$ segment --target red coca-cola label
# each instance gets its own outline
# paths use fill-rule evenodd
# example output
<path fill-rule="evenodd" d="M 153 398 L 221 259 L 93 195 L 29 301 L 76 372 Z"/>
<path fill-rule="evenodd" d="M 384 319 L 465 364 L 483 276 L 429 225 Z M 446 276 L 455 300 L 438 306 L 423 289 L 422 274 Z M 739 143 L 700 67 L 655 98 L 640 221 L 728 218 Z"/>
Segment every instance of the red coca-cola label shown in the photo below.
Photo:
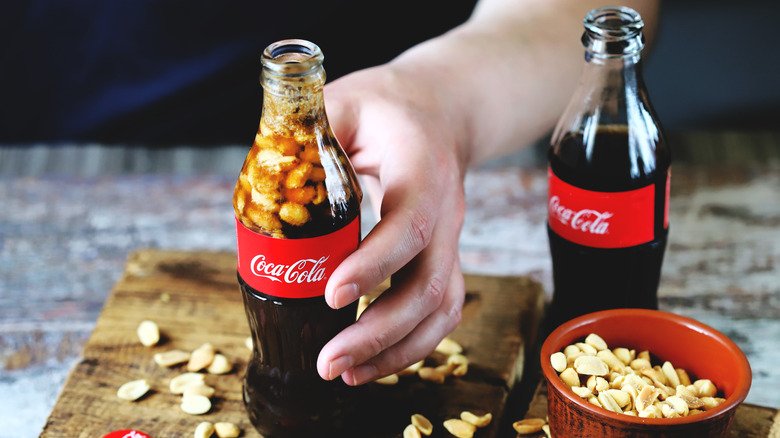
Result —
<path fill-rule="evenodd" d="M 310 298 L 324 295 L 325 286 L 330 275 L 341 262 L 358 247 L 360 240 L 360 221 L 359 216 L 348 225 L 332 233 L 319 237 L 300 239 L 280 239 L 259 234 L 248 229 L 236 218 L 237 240 L 238 272 L 242 279 L 251 287 L 265 294 L 282 298 Z"/>
<path fill-rule="evenodd" d="M 127 429 L 128 430 L 119 430 L 109 433 L 102 438 L 150 438 L 150 436 L 140 431 Z"/>
<path fill-rule="evenodd" d="M 599 248 L 618 248 L 634 246 L 652 241 L 654 237 L 655 186 L 651 185 L 639 189 L 619 192 L 600 192 L 582 189 L 564 182 L 548 169 L 549 192 L 548 199 L 548 222 L 553 231 L 568 241 L 585 246 Z"/>

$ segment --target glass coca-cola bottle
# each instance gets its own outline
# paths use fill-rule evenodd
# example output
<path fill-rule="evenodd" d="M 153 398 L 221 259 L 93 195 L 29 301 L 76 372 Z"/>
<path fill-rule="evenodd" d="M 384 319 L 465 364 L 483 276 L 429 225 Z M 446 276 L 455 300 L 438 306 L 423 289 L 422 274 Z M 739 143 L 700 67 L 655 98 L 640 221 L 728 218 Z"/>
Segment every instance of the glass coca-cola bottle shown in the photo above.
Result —
<path fill-rule="evenodd" d="M 356 304 L 337 310 L 330 309 L 323 297 L 326 281 L 339 263 L 357 248 L 360 240 L 360 205 L 362 194 L 354 170 L 328 124 L 324 106 L 323 87 L 325 80 L 322 51 L 315 44 L 302 40 L 284 40 L 271 45 L 263 51 L 261 81 L 264 91 L 263 108 L 258 132 L 238 178 L 233 199 L 237 230 L 238 279 L 254 344 L 244 379 L 243 397 L 248 415 L 255 427 L 267 438 L 326 436 L 340 425 L 352 405 L 350 401 L 353 390 L 340 380 L 325 381 L 318 376 L 316 365 L 318 355 L 324 344 L 356 319 Z"/>
<path fill-rule="evenodd" d="M 659 122 L 649 100 L 641 70 L 641 51 L 644 46 L 643 22 L 638 12 L 626 7 L 607 7 L 593 10 L 584 19 L 585 66 L 579 85 L 554 131 L 548 154 L 548 234 L 553 266 L 554 291 L 550 314 L 550 328 L 574 317 L 597 310 L 628 307 L 657 308 L 657 292 L 668 231 L 669 184 L 671 155 Z"/>

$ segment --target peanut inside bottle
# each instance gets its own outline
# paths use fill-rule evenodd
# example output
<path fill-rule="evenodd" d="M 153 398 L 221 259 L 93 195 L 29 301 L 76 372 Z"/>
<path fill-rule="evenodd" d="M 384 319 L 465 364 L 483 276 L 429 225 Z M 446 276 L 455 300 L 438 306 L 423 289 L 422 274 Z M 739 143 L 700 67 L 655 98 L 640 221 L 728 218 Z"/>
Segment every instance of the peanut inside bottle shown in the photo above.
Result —
<path fill-rule="evenodd" d="M 320 236 L 339 228 L 357 215 L 362 194 L 353 169 L 328 124 L 324 104 L 323 87 L 325 83 L 325 73 L 322 67 L 323 55 L 317 45 L 296 44 L 282 41 L 268 47 L 263 54 L 263 67 L 261 82 L 264 89 L 263 111 L 258 132 L 239 176 L 233 198 L 233 204 L 237 218 L 252 231 L 278 238 L 300 238 Z"/>

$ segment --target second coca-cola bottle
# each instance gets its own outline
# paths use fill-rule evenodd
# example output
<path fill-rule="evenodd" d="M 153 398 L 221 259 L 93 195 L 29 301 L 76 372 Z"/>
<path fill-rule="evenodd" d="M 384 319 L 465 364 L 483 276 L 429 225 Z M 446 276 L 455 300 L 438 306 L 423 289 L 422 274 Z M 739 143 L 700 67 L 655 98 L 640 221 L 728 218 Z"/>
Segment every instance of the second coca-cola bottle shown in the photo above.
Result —
<path fill-rule="evenodd" d="M 597 310 L 627 307 L 657 308 L 657 292 L 668 231 L 669 184 L 671 155 L 656 115 L 650 103 L 641 73 L 640 53 L 644 45 L 643 22 L 638 13 L 627 7 L 610 7 L 592 10 L 584 20 L 585 67 L 579 86 L 555 129 L 548 155 L 549 164 L 548 231 L 553 267 L 554 292 L 550 313 L 551 328 L 571 318 Z"/>
<path fill-rule="evenodd" d="M 318 376 L 316 365 L 318 354 L 324 345 L 340 331 L 355 321 L 356 304 L 337 310 L 330 309 L 323 297 L 326 281 L 339 263 L 357 248 L 360 240 L 360 205 L 362 194 L 353 169 L 327 122 L 323 97 L 325 74 L 322 66 L 323 54 L 315 44 L 302 40 L 285 40 L 270 45 L 263 53 L 261 82 L 264 89 L 263 109 L 258 133 L 238 178 L 233 199 L 237 229 L 238 277 L 254 345 L 244 379 L 243 395 L 246 409 L 252 423 L 266 438 L 291 438 L 335 435 L 351 406 L 350 399 L 354 390 L 339 380 L 325 381 Z"/>

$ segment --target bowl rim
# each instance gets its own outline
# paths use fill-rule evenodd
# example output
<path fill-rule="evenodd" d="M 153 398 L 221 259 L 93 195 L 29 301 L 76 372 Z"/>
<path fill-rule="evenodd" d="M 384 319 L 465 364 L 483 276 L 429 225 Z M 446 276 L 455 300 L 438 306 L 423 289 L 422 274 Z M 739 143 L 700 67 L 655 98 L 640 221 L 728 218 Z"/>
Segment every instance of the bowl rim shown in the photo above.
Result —
<path fill-rule="evenodd" d="M 561 395 L 581 408 L 593 414 L 606 420 L 624 422 L 629 424 L 647 426 L 670 426 L 694 423 L 719 417 L 734 409 L 746 399 L 752 380 L 752 371 L 748 360 L 743 351 L 727 336 L 713 328 L 692 318 L 665 311 L 646 309 L 610 309 L 586 314 L 563 323 L 549 334 L 545 339 L 540 352 L 541 369 L 549 387 L 551 383 Z M 738 381 L 734 391 L 724 402 L 712 409 L 695 415 L 673 418 L 644 418 L 615 413 L 593 405 L 577 395 L 566 386 L 552 367 L 550 360 L 550 355 L 558 350 L 552 350 L 553 340 L 560 338 L 567 332 L 575 328 L 592 323 L 596 320 L 618 316 L 630 316 L 632 315 L 648 316 L 662 320 L 670 320 L 703 334 L 715 337 L 718 341 L 726 345 L 729 349 L 737 354 L 736 358 L 745 372 Z M 548 392 L 554 390 L 548 387 Z"/>

